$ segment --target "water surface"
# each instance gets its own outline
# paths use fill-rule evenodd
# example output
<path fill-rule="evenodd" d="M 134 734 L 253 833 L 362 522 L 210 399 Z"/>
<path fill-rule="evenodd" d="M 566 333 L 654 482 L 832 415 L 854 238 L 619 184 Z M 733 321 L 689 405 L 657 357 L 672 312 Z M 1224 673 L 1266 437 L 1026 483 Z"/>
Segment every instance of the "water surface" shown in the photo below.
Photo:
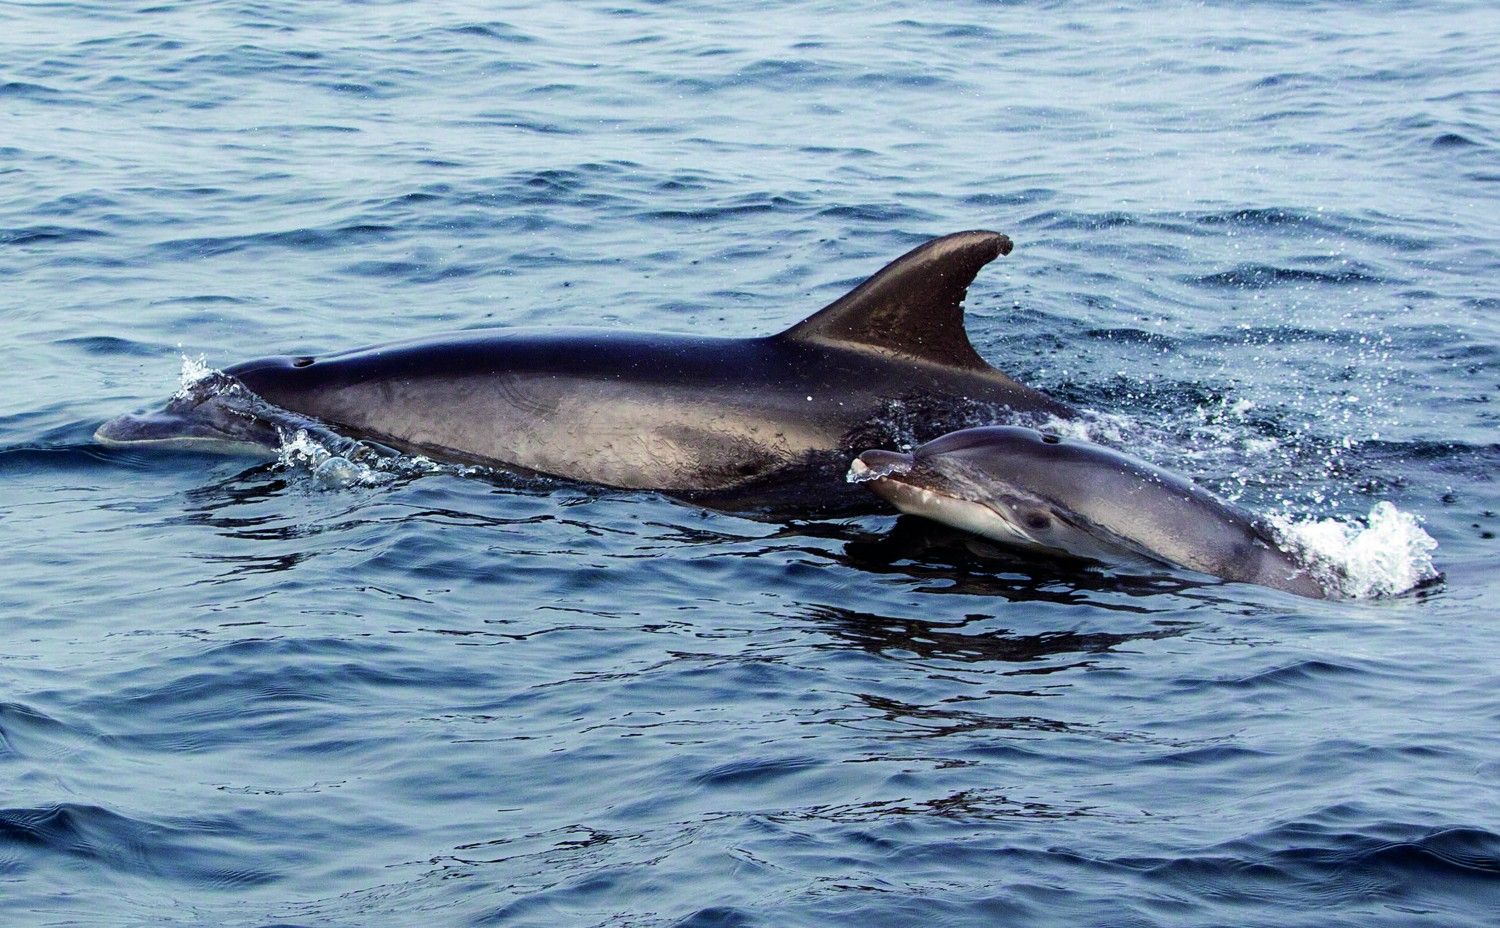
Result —
<path fill-rule="evenodd" d="M 810 4 L 167 3 L 24 3 L 0 14 L 0 918 L 6 925 L 1348 925 L 1483 925 L 1500 909 L 1500 641 L 1496 614 L 1500 231 L 1500 21 L 1489 4 Z M 1423 522 L 1443 581 L 1402 595 L 1323 603 L 1184 573 L 1144 577 L 991 555 L 958 536 L 903 518 L 766 523 L 639 494 L 440 471 L 372 481 L 319 472 L 316 447 L 277 462 L 96 447 L 98 423 L 175 391 L 183 357 L 215 367 L 268 352 L 326 352 L 426 333 L 493 325 L 570 324 L 752 336 L 785 328 L 928 236 L 977 226 L 1009 232 L 1017 250 L 980 273 L 967 305 L 977 348 L 1003 371 L 1099 414 L 1098 434 L 1254 507 L 1306 524 L 1351 524 L 1348 557 L 1377 587 L 1421 556 L 1398 529 L 1354 534 L 1380 503 Z"/>

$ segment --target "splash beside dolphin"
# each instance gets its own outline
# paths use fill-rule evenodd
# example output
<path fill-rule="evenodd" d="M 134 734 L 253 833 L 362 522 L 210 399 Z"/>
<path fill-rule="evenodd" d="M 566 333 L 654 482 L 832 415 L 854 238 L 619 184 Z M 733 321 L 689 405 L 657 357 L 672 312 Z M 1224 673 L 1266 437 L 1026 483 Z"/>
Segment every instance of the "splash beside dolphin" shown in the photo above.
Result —
<path fill-rule="evenodd" d="M 932 240 L 894 261 L 845 296 L 778 335 L 747 338 L 561 329 L 482 329 L 317 357 L 275 356 L 236 364 L 223 371 L 229 379 L 276 407 L 322 422 L 338 432 L 447 460 L 491 465 L 616 487 L 657 490 L 730 508 L 803 507 L 812 512 L 868 507 L 837 478 L 850 454 L 876 443 L 921 440 L 978 422 L 1075 415 L 1070 407 L 1014 380 L 987 364 L 972 347 L 964 326 L 962 303 L 978 269 L 1013 247 L 1007 236 L 973 230 Z M 102 425 L 96 437 L 107 444 L 212 439 L 264 444 L 266 433 L 250 416 L 225 414 L 179 398 L 161 414 L 123 417 Z"/>
<path fill-rule="evenodd" d="M 1138 459 L 1089 442 L 1068 439 L 1024 427 L 1000 426 L 960 430 L 926 443 L 908 454 L 882 450 L 865 451 L 851 463 L 849 481 L 864 484 L 905 512 L 924 516 L 1012 546 L 1054 555 L 1110 562 L 1133 561 L 1182 566 L 1228 580 L 1254 583 L 1309 597 L 1324 598 L 1332 595 L 1303 562 L 1280 547 L 1268 528 L 1251 514 L 1222 501 L 1187 480 Z"/>

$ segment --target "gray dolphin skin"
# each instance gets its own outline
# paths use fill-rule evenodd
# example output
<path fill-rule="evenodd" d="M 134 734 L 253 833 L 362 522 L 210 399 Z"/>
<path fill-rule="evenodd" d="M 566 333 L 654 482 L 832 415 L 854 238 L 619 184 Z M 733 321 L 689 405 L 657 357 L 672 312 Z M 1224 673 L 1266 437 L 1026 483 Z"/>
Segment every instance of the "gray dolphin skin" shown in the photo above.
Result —
<path fill-rule="evenodd" d="M 1013 247 L 1006 235 L 973 230 L 931 240 L 893 262 L 840 299 L 777 335 L 743 338 L 569 329 L 495 329 L 470 331 L 317 357 L 276 355 L 225 368 L 226 377 L 272 405 L 352 435 L 443 460 L 490 465 L 621 488 L 652 489 L 730 509 L 799 505 L 822 511 L 867 507 L 839 477 L 849 457 L 862 447 L 928 438 L 978 422 L 1074 416 L 1072 408 L 1008 377 L 986 363 L 972 347 L 964 326 L 962 302 L 978 270 Z M 265 443 L 265 433 L 240 417 L 204 414 L 215 398 L 199 395 L 175 400 L 155 414 L 123 416 L 100 427 L 96 438 L 107 444 L 221 439 L 234 443 Z"/>
<path fill-rule="evenodd" d="M 1175 565 L 1234 581 L 1254 583 L 1308 597 L 1327 598 L 1332 594 L 1291 555 L 1279 548 L 1266 527 L 1252 515 L 1219 499 L 1186 479 L 1135 458 L 1095 444 L 1013 425 L 964 429 L 930 441 L 908 454 L 877 449 L 863 452 L 852 462 L 847 479 L 863 484 L 899 508 L 1012 546 L 1054 555 L 1110 562 L 1131 561 Z"/>

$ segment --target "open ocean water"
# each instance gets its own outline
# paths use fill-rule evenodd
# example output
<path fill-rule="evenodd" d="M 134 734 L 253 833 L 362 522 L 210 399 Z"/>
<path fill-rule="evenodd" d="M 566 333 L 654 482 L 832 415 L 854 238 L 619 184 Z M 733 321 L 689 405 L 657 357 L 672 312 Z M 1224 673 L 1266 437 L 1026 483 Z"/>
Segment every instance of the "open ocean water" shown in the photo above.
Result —
<path fill-rule="evenodd" d="M 1468 926 L 1500 921 L 1500 405 L 1500 14 L 1493 2 L 1151 3 L 378 3 L 104 0 L 0 4 L 0 924 L 117 926 L 654 925 Z M 1324 603 L 1182 573 L 1148 577 L 991 556 L 952 533 L 894 517 L 771 523 L 681 505 L 655 494 L 511 481 L 449 468 L 394 474 L 324 464 L 320 445 L 287 447 L 280 462 L 98 447 L 90 436 L 105 418 L 165 399 L 189 370 L 275 352 L 324 352 L 472 326 L 570 324 L 751 336 L 785 328 L 926 237 L 969 227 L 1009 232 L 1017 250 L 981 272 L 967 303 L 975 344 L 1001 370 L 1097 413 L 1097 435 L 1299 526 L 1349 563 L 1364 597 Z M 1444 576 L 1407 592 L 1430 562 Z"/>

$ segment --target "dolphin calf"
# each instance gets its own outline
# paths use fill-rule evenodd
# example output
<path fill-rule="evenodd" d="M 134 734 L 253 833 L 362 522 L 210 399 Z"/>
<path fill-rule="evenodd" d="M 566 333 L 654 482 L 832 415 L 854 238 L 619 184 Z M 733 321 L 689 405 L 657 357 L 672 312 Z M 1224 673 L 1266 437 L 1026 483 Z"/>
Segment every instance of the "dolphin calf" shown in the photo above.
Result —
<path fill-rule="evenodd" d="M 1072 408 L 1001 373 L 979 357 L 965 331 L 962 303 L 979 268 L 1013 248 L 1006 235 L 971 230 L 931 240 L 900 257 L 838 300 L 777 335 L 743 338 L 570 329 L 493 329 L 469 331 L 316 357 L 291 355 L 248 360 L 223 370 L 228 386 L 186 391 L 156 413 L 124 416 L 102 425 L 96 436 L 103 443 L 228 441 L 263 446 L 274 433 L 258 414 L 216 408 L 241 388 L 273 406 L 327 425 L 337 432 L 450 461 L 489 465 L 621 488 L 650 489 L 729 508 L 773 508 L 782 504 L 832 511 L 869 498 L 838 479 L 850 455 L 873 444 L 914 442 L 979 423 L 1074 416 Z"/>
<path fill-rule="evenodd" d="M 863 484 L 905 512 L 924 516 L 1009 545 L 1053 555 L 1110 562 L 1133 561 L 1180 566 L 1229 580 L 1254 583 L 1309 597 L 1326 598 L 1333 594 L 1301 562 L 1278 546 L 1268 527 L 1250 513 L 1222 501 L 1190 481 L 1128 455 L 1101 446 L 1017 426 L 991 426 L 956 431 L 919 446 L 910 453 L 868 449 L 852 461 L 847 480 Z"/>

